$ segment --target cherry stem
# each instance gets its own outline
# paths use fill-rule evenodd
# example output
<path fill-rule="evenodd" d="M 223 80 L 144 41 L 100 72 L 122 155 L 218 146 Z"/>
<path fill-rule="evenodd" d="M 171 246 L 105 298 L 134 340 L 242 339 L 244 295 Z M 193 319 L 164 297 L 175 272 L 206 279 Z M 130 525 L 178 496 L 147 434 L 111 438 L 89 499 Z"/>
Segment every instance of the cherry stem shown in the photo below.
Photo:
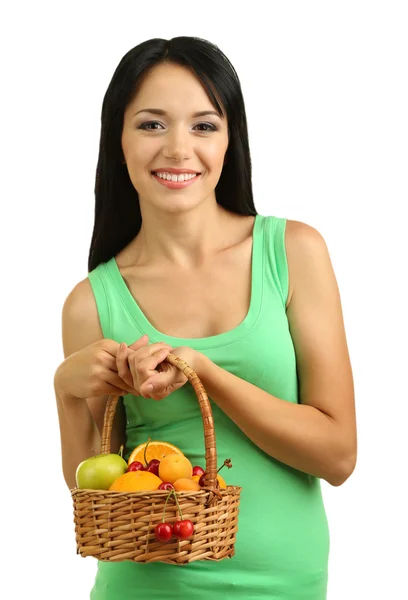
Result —
<path fill-rule="evenodd" d="M 151 439 L 149 436 L 148 441 L 145 447 L 144 452 L 144 457 L 145 465 L 146 467 L 148 463 L 147 458 L 147 448 L 150 443 Z"/>
<path fill-rule="evenodd" d="M 223 464 L 217 471 L 217 474 L 225 465 L 229 470 L 232 466 L 232 462 L 231 459 L 226 459 Z"/>
<path fill-rule="evenodd" d="M 167 503 L 170 497 L 173 493 L 173 490 L 171 490 L 167 496 L 164 507 L 162 520 L 163 524 L 165 521 L 165 514 Z"/>
<path fill-rule="evenodd" d="M 182 513 L 175 491 L 172 491 L 172 493 L 174 496 L 178 509 L 178 510 L 180 514 L 181 520 L 183 520 L 183 516 Z"/>
<path fill-rule="evenodd" d="M 124 448 L 123 443 L 120 447 L 118 454 L 123 458 L 123 450 Z"/>

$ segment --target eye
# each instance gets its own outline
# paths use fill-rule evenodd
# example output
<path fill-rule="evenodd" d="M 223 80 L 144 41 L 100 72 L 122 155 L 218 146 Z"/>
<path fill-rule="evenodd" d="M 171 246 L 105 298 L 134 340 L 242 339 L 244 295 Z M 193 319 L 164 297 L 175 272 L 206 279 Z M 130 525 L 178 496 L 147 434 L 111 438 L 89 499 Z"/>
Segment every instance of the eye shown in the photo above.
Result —
<path fill-rule="evenodd" d="M 146 122 L 141 125 L 140 125 L 139 129 L 141 129 L 151 131 L 158 131 L 158 129 L 156 128 L 151 128 L 151 126 L 156 125 L 161 125 L 159 122 L 155 121 L 149 121 L 151 122 Z M 200 131 L 205 132 L 217 131 L 217 127 L 214 125 L 210 123 L 200 123 L 195 126 L 196 127 L 204 127 L 208 128 Z"/>
<path fill-rule="evenodd" d="M 150 126 L 156 124 L 160 125 L 161 124 L 156 121 L 150 121 L 152 122 L 147 122 L 140 125 L 139 129 L 151 130 L 152 131 L 154 129 L 151 129 L 147 126 Z"/>
<path fill-rule="evenodd" d="M 204 132 L 211 131 L 216 131 L 217 129 L 218 128 L 214 125 L 209 123 L 201 123 L 196 126 L 203 126 L 211 128 L 204 131 Z"/>

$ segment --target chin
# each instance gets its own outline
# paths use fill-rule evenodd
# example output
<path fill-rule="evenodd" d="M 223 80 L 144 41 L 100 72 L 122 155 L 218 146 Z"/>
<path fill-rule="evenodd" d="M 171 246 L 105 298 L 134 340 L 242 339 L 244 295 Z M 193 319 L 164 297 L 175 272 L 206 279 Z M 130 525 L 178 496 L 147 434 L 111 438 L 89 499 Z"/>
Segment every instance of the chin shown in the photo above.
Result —
<path fill-rule="evenodd" d="M 152 203 L 152 207 L 153 206 L 162 212 L 170 214 L 178 214 L 182 213 L 187 212 L 194 209 L 203 203 L 203 199 L 192 199 L 185 196 L 184 198 L 180 196 L 181 197 L 176 198 L 174 197 L 169 200 L 162 202 L 156 202 Z"/>

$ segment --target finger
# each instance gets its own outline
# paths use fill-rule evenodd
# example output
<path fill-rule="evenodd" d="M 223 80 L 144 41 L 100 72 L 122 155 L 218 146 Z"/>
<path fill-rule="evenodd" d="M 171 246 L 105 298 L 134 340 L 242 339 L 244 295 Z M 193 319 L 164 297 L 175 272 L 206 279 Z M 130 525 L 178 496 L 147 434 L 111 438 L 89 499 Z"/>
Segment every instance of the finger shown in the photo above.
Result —
<path fill-rule="evenodd" d="M 138 353 L 139 361 L 153 353 L 158 348 L 171 347 L 162 342 L 155 344 L 153 344 L 147 347 L 148 340 L 148 336 L 145 335 L 130 346 L 128 348 L 125 343 L 120 344 L 116 357 L 114 360 L 115 366 L 118 373 L 122 380 L 134 390 L 135 386 L 134 375 L 132 375 L 127 358 L 131 352 L 135 352 L 144 348 L 145 350 L 142 354 Z M 112 370 L 114 365 L 109 365 Z"/>
<path fill-rule="evenodd" d="M 107 395 L 122 396 L 122 397 L 126 396 L 129 392 L 125 391 L 127 390 L 122 390 L 114 386 L 108 386 L 106 390 L 105 395 Z"/>
<path fill-rule="evenodd" d="M 145 335 L 144 335 L 133 343 L 134 344 L 129 345 L 129 348 L 133 350 L 136 350 L 148 344 L 148 341 L 149 339 L 146 333 Z"/>
<path fill-rule="evenodd" d="M 164 391 L 160 393 L 153 392 L 148 396 L 153 400 L 159 401 L 164 399 L 169 396 L 169 392 L 168 390 L 164 390 Z"/>
<path fill-rule="evenodd" d="M 132 353 L 137 355 L 139 362 L 150 356 L 159 350 L 166 348 L 172 351 L 173 347 L 163 342 L 159 342 L 141 347 L 136 350 L 131 350 L 132 346 L 128 346 L 124 345 L 126 349 L 126 358 Z M 122 352 L 124 352 L 121 348 L 121 344 L 117 344 L 117 352 L 113 355 L 106 354 L 103 358 L 103 364 L 108 368 L 112 370 L 117 370 L 117 358 L 119 353 L 121 360 L 123 356 Z"/>
<path fill-rule="evenodd" d="M 107 356 L 114 359 L 116 356 L 119 349 L 120 344 L 116 341 L 109 339 L 105 338 L 95 342 L 95 346 L 101 349 L 102 355 Z"/>
<path fill-rule="evenodd" d="M 128 356 L 132 355 L 136 357 L 137 362 L 139 363 L 153 355 L 158 351 L 167 349 L 167 350 L 171 351 L 172 347 L 167 344 L 163 342 L 155 343 L 139 349 L 135 351 L 130 351 L 128 348 Z"/>
<path fill-rule="evenodd" d="M 151 394 L 160 394 L 174 382 L 174 373 L 169 371 L 167 372 L 159 372 L 156 376 L 152 377 L 152 376 L 145 380 L 140 389 L 142 394 L 146 393 Z"/>
<path fill-rule="evenodd" d="M 128 348 L 123 342 L 120 346 L 118 353 L 116 357 L 116 362 L 117 370 L 118 374 L 122 380 L 132 387 L 134 386 L 133 381 L 127 358 L 128 356 Z"/>
<path fill-rule="evenodd" d="M 162 348 L 138 363 L 136 367 L 136 371 L 139 377 L 139 378 L 143 378 L 143 382 L 149 377 L 157 372 L 156 368 L 160 363 L 164 361 L 167 356 L 170 352 L 170 349 L 166 348 Z"/>
<path fill-rule="evenodd" d="M 134 387 L 140 391 L 140 389 L 146 379 L 157 373 L 156 368 L 166 357 L 170 353 L 170 349 L 166 348 L 162 348 L 152 355 L 139 362 L 135 354 L 131 355 L 128 359 L 129 365 L 134 383 Z"/>
<path fill-rule="evenodd" d="M 129 386 L 120 378 L 116 372 L 110 371 L 106 377 L 106 382 L 113 391 L 108 391 L 105 393 L 114 393 L 120 395 L 130 394 L 134 394 L 135 390 L 134 390 L 133 386 Z"/>

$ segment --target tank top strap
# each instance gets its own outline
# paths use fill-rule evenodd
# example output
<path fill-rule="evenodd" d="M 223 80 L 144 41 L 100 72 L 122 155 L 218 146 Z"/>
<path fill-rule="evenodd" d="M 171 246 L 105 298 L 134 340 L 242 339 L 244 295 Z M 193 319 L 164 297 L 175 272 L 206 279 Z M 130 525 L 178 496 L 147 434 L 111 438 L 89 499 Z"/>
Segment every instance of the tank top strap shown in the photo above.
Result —
<path fill-rule="evenodd" d="M 265 226 L 265 274 L 266 287 L 271 286 L 277 290 L 281 299 L 284 308 L 285 308 L 288 296 L 289 286 L 288 264 L 287 259 L 285 241 L 285 235 L 287 219 L 274 216 L 267 216 Z"/>

